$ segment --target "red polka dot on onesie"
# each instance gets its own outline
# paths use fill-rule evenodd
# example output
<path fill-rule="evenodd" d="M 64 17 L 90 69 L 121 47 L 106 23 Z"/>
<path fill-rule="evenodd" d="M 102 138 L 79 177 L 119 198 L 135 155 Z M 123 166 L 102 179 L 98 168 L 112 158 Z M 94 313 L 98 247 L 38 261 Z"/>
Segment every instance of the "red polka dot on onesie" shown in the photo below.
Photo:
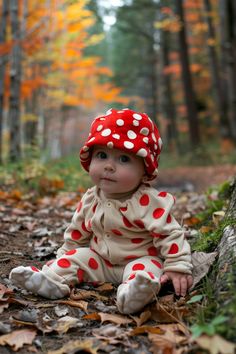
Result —
<path fill-rule="evenodd" d="M 149 196 L 146 194 L 144 194 L 139 200 L 140 205 L 143 206 L 147 206 L 149 203 Z"/>
<path fill-rule="evenodd" d="M 81 232 L 78 230 L 73 230 L 71 234 L 71 238 L 74 240 L 79 240 L 82 236 Z"/>
<path fill-rule="evenodd" d="M 54 260 L 48 260 L 50 261 L 46 262 L 46 265 L 49 267 L 53 262 L 54 264 Z"/>
<path fill-rule="evenodd" d="M 79 213 L 82 207 L 82 202 L 80 201 L 77 207 L 77 212 Z"/>
<path fill-rule="evenodd" d="M 161 208 L 158 208 L 154 210 L 153 213 L 153 217 L 156 219 L 160 218 L 165 212 L 165 209 Z"/>
<path fill-rule="evenodd" d="M 84 270 L 83 270 L 79 268 L 77 271 L 77 276 L 80 283 L 83 282 L 84 274 Z"/>
<path fill-rule="evenodd" d="M 35 272 L 39 272 L 39 269 L 34 266 L 31 266 L 31 269 Z"/>
<path fill-rule="evenodd" d="M 122 232 L 116 229 L 112 229 L 111 231 L 113 231 L 111 232 L 118 236 L 121 236 L 122 234 Z"/>
<path fill-rule="evenodd" d="M 132 225 L 128 219 L 124 216 L 123 217 L 123 222 L 126 227 L 131 228 L 132 226 Z"/>
<path fill-rule="evenodd" d="M 139 244 L 139 243 L 143 242 L 144 239 L 142 238 L 134 238 L 130 240 L 132 241 L 131 242 L 135 244 Z"/>
<path fill-rule="evenodd" d="M 175 243 L 174 242 L 171 246 L 169 251 L 168 254 L 174 254 L 178 253 L 179 249 L 178 245 Z"/>
<path fill-rule="evenodd" d="M 158 238 L 162 239 L 166 237 L 166 235 L 158 234 L 160 233 L 151 232 L 151 234 L 154 238 Z"/>
<path fill-rule="evenodd" d="M 152 259 L 151 262 L 159 268 L 161 269 L 162 267 L 161 263 L 154 259 Z"/>
<path fill-rule="evenodd" d="M 132 268 L 133 271 L 142 270 L 146 269 L 145 268 L 145 266 L 143 264 L 139 263 L 135 264 L 134 264 Z"/>
<path fill-rule="evenodd" d="M 136 259 L 139 257 L 136 255 L 129 255 L 125 257 L 124 260 L 131 260 Z"/>
<path fill-rule="evenodd" d="M 170 214 L 169 214 L 167 218 L 167 223 L 171 223 L 172 222 L 172 218 Z"/>
<path fill-rule="evenodd" d="M 89 232 L 87 228 L 86 227 L 85 222 L 82 223 L 82 228 L 85 232 Z"/>
<path fill-rule="evenodd" d="M 112 268 L 113 266 L 113 264 L 107 260 L 105 258 L 104 260 L 105 264 L 109 267 Z"/>
<path fill-rule="evenodd" d="M 163 191 L 159 193 L 158 196 L 161 197 L 166 197 L 167 196 L 167 192 Z"/>
<path fill-rule="evenodd" d="M 127 207 L 122 207 L 121 206 L 120 211 L 126 212 L 124 211 L 127 211 Z"/>
<path fill-rule="evenodd" d="M 140 228 L 144 229 L 145 227 L 145 226 L 142 220 L 134 220 L 134 223 Z"/>
<path fill-rule="evenodd" d="M 97 243 L 98 243 L 98 241 L 97 236 L 94 236 L 94 242 Z"/>
<path fill-rule="evenodd" d="M 135 278 L 136 274 L 134 273 L 133 273 L 129 276 L 128 280 L 131 280 Z"/>
<path fill-rule="evenodd" d="M 151 256 L 157 256 L 158 252 L 156 248 L 157 247 L 151 246 L 153 247 L 148 248 L 148 254 Z"/>
<path fill-rule="evenodd" d="M 74 248 L 73 250 L 70 250 L 65 253 L 65 255 L 72 255 L 76 253 L 77 252 Z"/>
<path fill-rule="evenodd" d="M 94 258 L 90 258 L 88 263 L 89 267 L 95 270 L 98 268 L 98 264 L 96 260 Z"/>
<path fill-rule="evenodd" d="M 57 265 L 62 268 L 69 268 L 71 266 L 71 262 L 67 259 L 66 258 L 62 258 L 57 261 Z"/>
<path fill-rule="evenodd" d="M 93 213 L 95 213 L 97 206 L 97 204 L 95 204 L 92 209 Z"/>
<path fill-rule="evenodd" d="M 151 278 L 152 279 L 156 278 L 155 277 L 153 273 L 151 272 L 147 272 Z"/>

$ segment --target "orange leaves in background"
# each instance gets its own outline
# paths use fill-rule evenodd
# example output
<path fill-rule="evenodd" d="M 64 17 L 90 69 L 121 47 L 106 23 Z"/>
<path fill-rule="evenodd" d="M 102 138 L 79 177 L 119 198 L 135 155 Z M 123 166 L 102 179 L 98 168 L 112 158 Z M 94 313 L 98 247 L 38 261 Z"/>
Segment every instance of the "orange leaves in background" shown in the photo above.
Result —
<path fill-rule="evenodd" d="M 22 71 L 21 94 L 22 100 L 30 100 L 34 92 L 38 92 L 41 88 L 43 102 L 42 103 L 45 108 L 57 108 L 62 105 L 91 107 L 97 103 L 96 99 L 107 102 L 119 100 L 120 89 L 116 88 L 109 84 L 100 83 L 100 77 L 111 77 L 112 73 L 110 69 L 100 65 L 100 57 L 86 56 L 83 52 L 86 47 L 97 45 L 104 38 L 103 34 L 98 34 L 90 35 L 88 31 L 91 26 L 94 25 L 96 20 L 91 11 L 86 8 L 88 0 L 77 0 L 75 3 L 67 0 L 52 0 L 49 2 L 45 0 L 39 1 L 33 0 L 26 3 L 20 2 L 20 19 L 22 26 L 22 38 L 21 42 L 22 54 Z M 9 29 L 6 43 L 0 45 L 0 55 L 11 54 L 13 44 L 10 31 Z M 9 67 L 5 77 L 9 78 Z M 8 84 L 5 91 L 9 90 Z M 8 97 L 8 91 L 5 96 Z"/>

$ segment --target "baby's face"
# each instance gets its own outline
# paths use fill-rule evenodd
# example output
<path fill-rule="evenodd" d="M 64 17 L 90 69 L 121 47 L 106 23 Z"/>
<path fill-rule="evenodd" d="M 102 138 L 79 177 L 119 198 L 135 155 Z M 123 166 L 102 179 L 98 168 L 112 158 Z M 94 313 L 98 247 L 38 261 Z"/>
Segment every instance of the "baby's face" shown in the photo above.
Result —
<path fill-rule="evenodd" d="M 89 170 L 89 174 L 94 184 L 98 186 L 108 198 L 114 196 L 114 194 L 118 196 L 119 193 L 124 193 L 129 192 L 136 189 L 140 183 L 142 179 L 145 174 L 144 163 L 143 159 L 131 153 L 128 153 L 118 149 L 110 149 L 107 147 L 98 145 L 94 147 L 90 166 Z"/>

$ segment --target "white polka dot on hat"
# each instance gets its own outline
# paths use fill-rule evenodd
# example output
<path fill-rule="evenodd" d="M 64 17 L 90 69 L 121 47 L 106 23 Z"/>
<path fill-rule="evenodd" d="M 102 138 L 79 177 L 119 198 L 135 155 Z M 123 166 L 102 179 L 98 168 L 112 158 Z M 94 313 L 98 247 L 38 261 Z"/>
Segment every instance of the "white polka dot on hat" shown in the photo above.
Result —
<path fill-rule="evenodd" d="M 128 108 L 121 110 L 109 109 L 105 115 L 95 118 L 91 125 L 91 128 L 89 136 L 84 145 L 80 151 L 80 159 L 83 167 L 87 172 L 91 161 L 92 151 L 92 147 L 95 145 L 101 145 L 110 148 L 115 148 L 132 153 L 143 158 L 144 159 L 146 172 L 149 180 L 153 179 L 157 175 L 158 167 L 158 161 L 161 150 L 162 144 L 159 132 L 156 126 L 148 116 L 147 114 L 134 111 Z"/>

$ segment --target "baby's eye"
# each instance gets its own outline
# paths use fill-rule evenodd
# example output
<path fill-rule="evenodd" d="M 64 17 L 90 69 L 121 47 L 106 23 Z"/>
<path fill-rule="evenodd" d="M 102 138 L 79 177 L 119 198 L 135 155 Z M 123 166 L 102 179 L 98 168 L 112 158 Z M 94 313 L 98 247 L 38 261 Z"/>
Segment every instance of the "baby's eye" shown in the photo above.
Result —
<path fill-rule="evenodd" d="M 120 158 L 120 162 L 125 163 L 130 161 L 130 158 L 126 155 L 121 155 Z"/>
<path fill-rule="evenodd" d="M 105 152 L 101 151 L 102 152 L 98 152 L 96 155 L 97 158 L 102 159 L 106 159 L 107 158 L 107 154 Z"/>

